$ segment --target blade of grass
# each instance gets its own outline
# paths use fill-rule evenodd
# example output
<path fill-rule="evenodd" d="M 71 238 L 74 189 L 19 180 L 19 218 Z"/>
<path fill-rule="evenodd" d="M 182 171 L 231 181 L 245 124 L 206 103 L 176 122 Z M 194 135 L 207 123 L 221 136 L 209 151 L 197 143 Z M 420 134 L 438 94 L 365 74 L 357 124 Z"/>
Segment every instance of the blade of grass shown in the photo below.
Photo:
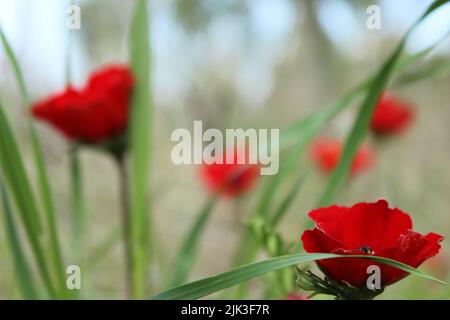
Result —
<path fill-rule="evenodd" d="M 267 215 L 270 210 L 270 203 L 273 203 L 273 198 L 282 182 L 289 174 L 297 162 L 300 157 L 305 151 L 308 145 L 311 141 L 318 133 L 323 126 L 349 107 L 360 97 L 367 91 L 376 75 L 362 82 L 351 90 L 342 98 L 336 102 L 325 108 L 312 114 L 284 131 L 281 136 L 282 143 L 287 140 L 293 135 L 297 136 L 297 140 L 292 149 L 286 161 L 282 163 L 278 174 L 272 178 L 264 192 L 259 203 L 258 211 L 261 216 Z M 415 54 L 406 57 L 398 62 L 394 70 L 400 71 L 405 69 L 415 62 L 425 57 L 440 43 L 445 39 L 443 37 L 439 42 Z"/>
<path fill-rule="evenodd" d="M 261 198 L 258 211 L 263 217 L 269 210 L 269 204 L 273 202 L 272 198 L 275 194 L 278 187 L 290 171 L 295 164 L 298 158 L 304 153 L 306 148 L 309 143 L 323 126 L 349 107 L 364 93 L 368 90 L 376 75 L 373 75 L 349 91 L 343 98 L 320 111 L 314 113 L 290 127 L 284 130 L 281 135 L 281 144 L 288 145 L 287 141 L 294 137 L 297 141 L 289 155 L 288 159 L 281 165 L 279 173 L 271 180 Z M 419 60 L 423 59 L 428 55 L 440 44 L 449 37 L 449 33 L 447 33 L 435 43 L 428 47 L 414 54 L 406 56 L 398 61 L 394 67 L 396 72 L 401 72 Z M 425 79 L 428 76 L 433 76 L 432 71 L 423 76 L 414 78 L 400 78 L 396 85 L 399 86 L 412 83 L 416 81 Z"/>
<path fill-rule="evenodd" d="M 33 121 L 27 115 L 27 123 L 30 135 L 34 161 L 37 173 L 41 203 L 45 213 L 46 222 L 49 234 L 49 245 L 48 249 L 52 263 L 54 273 L 61 293 L 65 292 L 64 270 L 59 243 L 59 240 L 51 190 L 42 150 Z M 0 27 L 0 38 L 8 58 L 13 68 L 13 70 L 25 108 L 26 114 L 28 114 L 28 108 L 30 105 L 30 99 L 21 68 L 15 55 L 6 37 Z M 39 214 L 36 214 L 35 222 L 38 234 L 43 230 Z"/>
<path fill-rule="evenodd" d="M 298 140 L 286 160 L 281 163 L 279 172 L 271 180 L 264 191 L 258 206 L 256 213 L 259 217 L 266 218 L 271 211 L 270 204 L 274 202 L 275 194 L 285 178 L 291 174 L 293 168 L 302 154 L 304 153 L 309 143 L 325 123 L 329 121 L 335 116 L 350 105 L 359 95 L 364 89 L 365 83 L 351 91 L 343 98 L 328 108 L 319 112 L 313 114 L 302 121 L 298 125 L 302 130 Z M 239 265 L 245 263 L 254 259 L 259 250 L 260 246 L 255 240 L 248 230 L 246 230 L 240 241 L 240 246 L 233 260 L 233 265 Z M 237 287 L 235 299 L 240 299 L 244 297 L 247 289 L 247 283 Z"/>
<path fill-rule="evenodd" d="M 197 218 L 189 231 L 177 256 L 177 258 L 174 276 L 170 283 L 170 287 L 176 286 L 186 281 L 192 269 L 195 260 L 200 238 L 210 215 L 217 201 L 217 196 L 212 196 L 207 201 L 203 208 L 197 216 Z"/>
<path fill-rule="evenodd" d="M 406 74 L 402 75 L 394 84 L 393 82 L 393 87 L 400 87 L 405 86 L 409 84 L 414 83 L 420 80 L 429 78 L 434 77 L 440 77 L 445 75 L 449 73 L 450 69 L 450 62 L 446 59 L 431 61 L 428 65 L 413 72 Z"/>
<path fill-rule="evenodd" d="M 304 176 L 301 176 L 294 184 L 287 196 L 283 199 L 271 218 L 262 218 L 257 215 L 254 219 L 258 220 L 263 219 L 263 221 L 268 220 L 267 225 L 274 231 L 288 210 L 299 191 L 304 180 Z M 242 238 L 236 255 L 234 258 L 234 265 L 238 265 L 240 261 L 246 262 L 254 258 L 262 244 L 261 242 L 254 238 L 249 229 L 247 229 Z M 236 288 L 233 298 L 238 300 L 244 298 L 248 288 L 248 283 L 243 283 Z M 234 294 L 230 292 L 230 297 Z"/>
<path fill-rule="evenodd" d="M 84 232 L 84 201 L 82 185 L 82 178 L 81 171 L 80 156 L 79 151 L 77 146 L 72 146 L 69 157 L 70 181 L 71 199 L 72 213 L 73 219 L 72 223 L 73 229 L 72 233 L 73 235 L 73 246 L 79 259 L 80 257 L 81 259 L 83 244 L 82 245 L 83 238 L 82 236 Z"/>
<path fill-rule="evenodd" d="M 88 233 L 85 224 L 85 203 L 83 191 L 83 184 L 80 157 L 80 149 L 77 143 L 69 142 L 69 156 L 70 188 L 72 217 L 72 244 L 73 250 L 80 266 L 83 270 L 86 263 L 84 253 L 84 237 L 81 236 Z M 67 28 L 67 44 L 65 52 L 65 72 L 66 86 L 70 86 L 72 82 L 72 58 L 71 60 L 73 31 Z M 74 297 L 78 299 L 82 296 L 82 291 L 77 291 Z M 66 5 L 70 6 L 74 4 L 74 0 L 68 0 Z M 85 275 L 85 284 L 89 281 Z"/>
<path fill-rule="evenodd" d="M 55 293 L 50 274 L 46 261 L 45 255 L 39 240 L 39 230 L 36 226 L 37 222 L 38 211 L 28 178 L 25 171 L 24 165 L 10 127 L 0 102 L 0 165 L 3 172 L 3 175 L 9 186 L 18 209 L 23 223 L 34 255 L 47 290 L 50 296 L 55 296 Z"/>
<path fill-rule="evenodd" d="M 306 118 L 299 121 L 290 127 L 283 130 L 280 137 L 281 143 L 284 147 L 291 145 L 290 140 L 297 140 L 297 138 L 302 136 L 302 132 L 308 129 L 309 122 L 314 121 L 322 115 L 322 120 L 316 120 L 322 123 L 317 130 L 318 130 L 324 125 L 350 106 L 357 99 L 348 99 L 349 96 L 352 96 L 352 92 L 359 97 L 369 89 L 371 83 L 376 75 L 373 75 L 362 82 L 351 90 L 339 101 L 321 110 L 315 112 Z M 450 32 L 445 34 L 433 44 L 413 54 L 403 56 L 394 67 L 396 73 L 401 73 L 393 85 L 394 87 L 398 87 L 414 83 L 414 82 L 426 79 L 435 75 L 435 73 L 425 71 L 429 68 L 419 71 L 420 76 L 412 76 L 410 73 L 404 72 L 405 70 L 415 63 L 426 58 L 430 53 L 450 36 Z M 446 69 L 446 62 L 443 62 L 444 67 L 442 71 L 443 73 Z M 329 116 L 323 116 L 322 113 L 330 113 Z M 343 100 L 347 100 L 347 103 L 343 103 Z"/>
<path fill-rule="evenodd" d="M 279 206 L 275 211 L 273 215 L 270 220 L 270 225 L 275 229 L 285 215 L 288 211 L 294 200 L 300 190 L 305 178 L 304 174 L 301 177 L 297 179 L 297 180 L 292 187 L 290 191 L 283 200 Z"/>
<path fill-rule="evenodd" d="M 336 194 L 349 175 L 350 167 L 355 155 L 363 140 L 368 133 L 370 120 L 375 107 L 391 76 L 403 50 L 408 37 L 415 27 L 432 12 L 444 4 L 449 2 L 449 0 L 437 0 L 426 11 L 413 25 L 406 33 L 403 37 L 391 56 L 387 60 L 380 69 L 371 84 L 365 99 L 360 108 L 360 110 L 352 129 L 346 141 L 341 158 L 337 167 L 330 179 L 325 190 L 320 199 L 318 206 L 321 207 L 331 204 Z"/>
<path fill-rule="evenodd" d="M 26 257 L 23 250 L 13 216 L 12 208 L 1 176 L 0 177 L 0 191 L 2 202 L 6 233 L 13 258 L 14 264 L 14 270 L 16 277 L 22 296 L 26 299 L 38 299 L 38 295 L 35 287 L 35 283 L 32 278 L 32 274 Z"/>
<path fill-rule="evenodd" d="M 74 255 L 78 265 L 84 270 L 86 263 L 84 252 L 86 235 L 90 232 L 86 229 L 85 216 L 85 204 L 83 190 L 83 184 L 80 157 L 80 151 L 78 145 L 70 143 L 69 148 L 69 185 L 71 205 L 71 244 Z M 72 297 L 79 300 L 86 291 L 87 290 L 75 290 Z M 89 276 L 85 274 L 84 279 L 85 284 L 89 282 Z"/>
<path fill-rule="evenodd" d="M 136 84 L 133 95 L 131 123 L 132 170 L 131 175 L 131 225 L 133 278 L 132 291 L 134 297 L 139 299 L 144 297 L 149 250 L 149 220 L 148 211 L 149 207 L 148 178 L 149 177 L 151 112 L 152 108 L 150 97 L 150 42 L 147 0 L 138 0 L 135 7 L 131 30 L 131 44 L 130 52 L 132 69 L 134 73 Z"/>
<path fill-rule="evenodd" d="M 93 270 L 106 255 L 111 252 L 113 248 L 117 245 L 122 236 L 122 232 L 120 228 L 116 228 L 109 232 L 106 236 L 104 240 L 100 241 L 100 244 L 94 248 L 88 257 L 86 262 L 88 270 Z"/>
<path fill-rule="evenodd" d="M 366 259 L 394 267 L 414 275 L 444 284 L 446 283 L 424 272 L 397 261 L 381 257 L 364 255 L 341 255 L 320 253 L 312 254 L 301 253 L 291 255 L 283 256 L 253 263 L 236 268 L 230 271 L 206 278 L 177 287 L 161 293 L 152 298 L 156 300 L 179 300 L 198 299 L 262 275 L 272 271 L 278 270 L 303 263 L 326 259 L 345 258 L 359 258 Z"/>
<path fill-rule="evenodd" d="M 384 90 L 392 72 L 392 66 L 398 58 L 404 46 L 405 40 L 403 40 L 394 53 L 380 71 L 380 72 L 373 84 L 361 108 L 351 132 L 345 144 L 343 154 L 336 169 L 333 173 L 330 179 L 326 189 L 319 202 L 319 207 L 331 204 L 335 195 L 349 174 L 351 164 L 358 149 L 368 132 L 369 123 L 377 102 Z"/>
<path fill-rule="evenodd" d="M 29 104 L 30 100 L 23 76 L 22 77 L 21 69 L 19 65 L 14 52 L 0 26 L 0 38 L 6 54 L 12 67 L 18 86 L 19 92 L 26 106 L 30 105 Z"/>

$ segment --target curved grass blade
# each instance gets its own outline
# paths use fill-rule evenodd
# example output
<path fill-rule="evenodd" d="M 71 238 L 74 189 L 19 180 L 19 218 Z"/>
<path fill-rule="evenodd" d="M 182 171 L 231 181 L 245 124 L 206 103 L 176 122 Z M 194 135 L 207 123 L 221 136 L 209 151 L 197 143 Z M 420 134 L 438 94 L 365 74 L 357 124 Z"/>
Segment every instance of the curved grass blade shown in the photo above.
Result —
<path fill-rule="evenodd" d="M 5 52 L 11 64 L 15 76 L 17 81 L 20 94 L 26 106 L 30 105 L 29 104 L 30 100 L 23 76 L 22 77 L 21 69 L 19 65 L 13 50 L 8 41 L 0 25 L 0 36 L 2 44 L 5 50 Z"/>
<path fill-rule="evenodd" d="M 321 110 L 315 112 L 291 126 L 283 130 L 280 137 L 282 147 L 285 148 L 292 145 L 296 145 L 292 141 L 297 139 L 310 130 L 314 131 L 313 138 L 324 125 L 333 119 L 342 112 L 349 108 L 356 99 L 362 96 L 369 88 L 374 76 L 373 76 L 362 82 L 351 90 L 342 98 L 338 101 Z M 402 72 L 416 62 L 425 58 L 440 44 L 450 36 L 447 34 L 439 40 L 439 41 L 419 52 L 403 57 L 395 66 L 395 72 Z M 398 87 L 414 83 L 435 75 L 433 72 L 426 72 L 425 70 L 420 72 L 420 76 L 415 76 L 408 74 L 401 74 L 393 86 Z"/>
<path fill-rule="evenodd" d="M 200 238 L 209 217 L 217 201 L 217 196 L 212 196 L 207 202 L 197 217 L 192 227 L 189 231 L 177 256 L 176 266 L 173 279 L 170 284 L 171 287 L 176 286 L 186 281 L 192 269 L 195 260 Z"/>
<path fill-rule="evenodd" d="M 0 102 L 0 168 L 2 169 L 3 175 L 9 186 L 18 209 L 28 237 L 35 258 L 46 288 L 51 296 L 55 295 L 54 289 L 44 253 L 39 240 L 39 228 L 37 228 L 38 211 L 28 178 L 15 140 L 8 122 Z"/>
<path fill-rule="evenodd" d="M 421 80 L 433 77 L 440 77 L 445 75 L 450 72 L 450 61 L 447 59 L 438 59 L 432 61 L 425 66 L 413 72 L 402 75 L 398 80 L 393 83 L 393 87 L 402 87 Z"/>
<path fill-rule="evenodd" d="M 84 249 L 83 234 L 85 230 L 85 201 L 83 191 L 83 181 L 80 157 L 80 148 L 77 143 L 69 142 L 69 157 L 70 187 L 72 222 L 72 246 L 76 257 L 82 266 L 84 263 L 83 255 Z M 67 29 L 67 44 L 65 50 L 65 74 L 66 86 L 70 86 L 72 83 L 72 58 L 73 30 Z M 74 0 L 67 0 L 67 5 L 70 6 L 74 4 Z"/>
<path fill-rule="evenodd" d="M 270 225 L 271 225 L 274 230 L 288 211 L 294 200 L 301 188 L 305 179 L 305 175 L 302 175 L 294 184 L 289 192 L 275 211 L 273 215 L 270 220 Z"/>
<path fill-rule="evenodd" d="M 280 137 L 282 147 L 286 147 L 295 144 L 290 141 L 295 140 L 302 135 L 303 131 L 308 129 L 309 122 L 319 121 L 321 124 L 317 130 L 343 111 L 347 109 L 356 98 L 352 99 L 347 98 L 352 95 L 352 91 L 356 95 L 360 96 L 367 91 L 371 83 L 375 77 L 375 74 L 362 82 L 351 90 L 339 101 L 322 110 L 317 111 L 313 113 L 306 118 L 299 121 L 290 127 L 283 130 Z M 450 36 L 450 32 L 445 34 L 435 43 L 413 54 L 402 57 L 394 67 L 396 74 L 404 71 L 415 63 L 427 57 L 430 53 Z M 441 62 L 444 68 L 440 68 L 441 72 L 437 72 L 438 67 L 429 66 L 419 71 L 419 75 L 416 75 L 408 73 L 400 74 L 400 75 L 393 85 L 393 87 L 398 87 L 414 83 L 418 81 L 426 79 L 435 75 L 440 75 L 447 71 L 447 61 Z M 330 113 L 330 115 L 326 117 L 322 117 L 322 121 L 314 119 L 321 117 L 322 113 Z M 341 103 L 342 100 L 347 100 L 347 103 Z"/>
<path fill-rule="evenodd" d="M 150 165 L 150 144 L 151 112 L 152 108 L 150 96 L 150 42 L 147 0 L 138 0 L 134 12 L 131 29 L 131 36 L 130 51 L 131 65 L 135 78 L 136 83 L 133 94 L 131 117 L 130 139 L 132 152 L 131 159 L 132 166 L 131 179 L 131 244 L 133 276 L 132 291 L 134 298 L 143 298 L 145 289 L 149 247 L 149 218 L 148 214 L 149 204 L 148 180 Z"/>
<path fill-rule="evenodd" d="M 278 174 L 272 178 L 264 192 L 259 203 L 258 212 L 263 216 L 267 215 L 270 210 L 269 204 L 273 202 L 273 198 L 278 188 L 304 152 L 311 141 L 317 134 L 322 127 L 348 108 L 369 88 L 375 76 L 373 76 L 352 89 L 342 98 L 338 101 L 325 108 L 312 114 L 284 131 L 281 136 L 281 143 L 287 146 L 294 136 L 296 141 L 286 161 L 282 163 Z M 395 71 L 400 71 L 405 69 L 415 62 L 425 57 L 439 44 L 445 39 L 443 37 L 439 42 L 417 53 L 400 60 L 395 67 Z M 416 81 L 407 79 L 398 81 L 398 85 L 402 85 L 406 80 L 409 84 Z M 426 77 L 421 77 L 414 80 L 420 80 Z"/>
<path fill-rule="evenodd" d="M 27 123 L 30 135 L 34 161 L 37 173 L 40 198 L 44 211 L 49 234 L 49 252 L 58 286 L 63 293 L 65 290 L 64 271 L 60 248 L 53 202 L 51 189 L 46 168 L 42 150 L 33 121 L 27 116 Z M 26 113 L 28 115 L 28 108 L 30 105 L 30 100 L 24 77 L 17 59 L 4 33 L 0 27 L 0 38 L 8 58 L 12 66 L 22 99 Z M 38 234 L 42 231 L 42 224 L 39 214 L 34 218 Z"/>
<path fill-rule="evenodd" d="M 14 270 L 21 293 L 25 299 L 37 299 L 38 295 L 34 286 L 34 282 L 31 276 L 32 274 L 26 257 L 22 248 L 18 234 L 17 228 L 14 221 L 12 210 L 6 190 L 1 175 L 0 178 L 0 191 L 4 216 L 6 233 L 11 250 L 10 250 L 12 254 L 14 263 Z"/>
<path fill-rule="evenodd" d="M 365 82 L 351 91 L 339 101 L 324 110 L 317 112 L 306 118 L 296 125 L 301 131 L 299 134 L 298 140 L 289 155 L 285 162 L 281 163 L 279 172 L 271 180 L 264 191 L 257 208 L 256 214 L 264 218 L 268 216 L 271 211 L 270 204 L 274 202 L 274 198 L 283 181 L 291 172 L 298 160 L 305 151 L 310 142 L 321 128 L 325 124 L 350 105 L 354 101 L 358 98 L 365 88 Z M 240 241 L 240 247 L 234 259 L 234 265 L 246 263 L 254 259 L 259 249 L 259 244 L 255 240 L 248 230 L 246 230 Z M 245 295 L 246 287 L 245 284 L 237 288 L 235 299 L 241 299 Z"/>
<path fill-rule="evenodd" d="M 375 78 L 371 83 L 370 88 L 361 107 L 352 129 L 346 141 L 341 158 L 337 167 L 330 179 L 325 190 L 320 199 L 318 206 L 321 207 L 331 204 L 336 194 L 348 176 L 352 162 L 357 151 L 363 140 L 368 133 L 370 120 L 375 107 L 389 80 L 394 70 L 395 65 L 399 59 L 409 35 L 419 23 L 433 11 L 449 1 L 450 0 L 437 0 L 426 11 L 406 33 L 393 53 L 387 60 L 377 74 Z"/>
<path fill-rule="evenodd" d="M 323 126 L 349 107 L 364 93 L 368 90 L 377 75 L 373 75 L 349 91 L 345 96 L 335 103 L 324 109 L 316 112 L 283 131 L 281 135 L 281 144 L 285 146 L 290 145 L 289 140 L 297 140 L 286 162 L 283 162 L 280 168 L 279 174 L 274 177 L 266 189 L 261 198 L 258 211 L 264 216 L 269 210 L 269 204 L 273 202 L 273 198 L 279 186 L 287 175 L 285 172 L 289 172 L 295 164 L 300 155 L 303 154 L 308 144 Z M 393 67 L 395 72 L 400 72 L 406 69 L 414 63 L 424 58 L 434 50 L 440 44 L 449 37 L 450 33 L 447 33 L 435 43 L 428 47 L 416 53 L 401 58 Z M 399 80 L 393 85 L 397 87 L 401 86 L 425 79 L 436 74 L 444 73 L 447 69 L 445 64 L 443 69 L 437 67 L 432 70 L 424 69 L 419 76 L 413 77 L 400 76 Z M 438 73 L 436 69 L 441 71 Z"/>
<path fill-rule="evenodd" d="M 345 256 L 333 254 L 323 254 L 325 253 L 311 254 L 301 253 L 299 254 L 289 255 L 252 263 L 215 276 L 186 284 L 161 293 L 152 298 L 156 300 L 179 300 L 198 299 L 262 275 L 272 271 L 278 270 L 303 263 L 326 259 L 345 258 L 359 258 L 366 259 L 377 262 L 397 268 L 414 275 L 444 284 L 444 282 L 419 270 L 397 261 L 376 256 L 360 255 Z"/>
<path fill-rule="evenodd" d="M 258 216 L 253 219 L 260 224 L 260 227 L 266 227 L 273 231 L 275 230 L 282 219 L 287 212 L 299 191 L 305 179 L 305 175 L 302 175 L 295 183 L 289 192 L 275 211 L 272 217 L 265 219 Z M 244 247 L 244 252 L 237 251 L 243 256 L 236 255 L 235 265 L 240 261 L 248 261 L 254 258 L 257 253 L 259 248 L 264 246 L 262 241 L 255 238 L 251 233 L 251 226 L 249 226 L 249 230 L 243 237 L 240 247 Z M 248 288 L 248 283 L 243 283 L 236 288 L 233 298 L 239 300 L 244 298 Z M 249 244 L 253 244 L 253 246 L 249 246 Z M 279 278 L 280 274 L 276 276 Z M 252 238 L 245 238 L 250 237 Z"/>
<path fill-rule="evenodd" d="M 289 145 L 289 140 L 294 140 L 298 139 L 294 146 L 286 163 L 281 165 L 279 173 L 271 182 L 262 197 L 260 204 L 260 212 L 264 214 L 269 210 L 269 206 L 276 191 L 281 182 L 287 174 L 283 172 L 291 170 L 299 156 L 303 154 L 307 145 L 323 126 L 349 107 L 351 106 L 354 101 L 367 91 L 377 75 L 373 75 L 348 92 L 346 95 L 337 102 L 322 110 L 316 112 L 283 131 L 281 135 L 281 141 L 282 145 Z M 449 37 L 450 33 L 445 33 L 437 42 L 426 48 L 414 54 L 406 56 L 395 63 L 393 67 L 395 72 L 400 72 L 406 69 L 414 63 L 424 58 L 434 50 L 440 44 Z M 447 69 L 446 65 L 437 67 L 431 67 L 421 71 L 420 75 L 412 76 L 401 76 L 394 85 L 396 87 L 402 86 L 422 80 L 434 75 L 444 73 Z M 425 16 L 418 20 L 421 21 Z"/>

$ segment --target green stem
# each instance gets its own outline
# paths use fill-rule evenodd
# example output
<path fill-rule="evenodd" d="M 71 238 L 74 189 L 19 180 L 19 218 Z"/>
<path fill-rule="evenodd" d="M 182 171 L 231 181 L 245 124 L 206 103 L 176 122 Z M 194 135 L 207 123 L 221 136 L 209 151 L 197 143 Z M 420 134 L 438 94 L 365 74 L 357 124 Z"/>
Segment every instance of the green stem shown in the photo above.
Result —
<path fill-rule="evenodd" d="M 83 189 L 83 183 L 80 160 L 80 153 L 78 145 L 70 145 L 69 160 L 70 181 L 72 220 L 72 247 L 75 254 L 75 258 L 82 269 L 85 269 L 84 248 L 84 237 L 81 235 L 87 234 L 85 222 L 85 211 Z M 84 276 L 84 282 L 86 285 L 86 276 Z"/>
<path fill-rule="evenodd" d="M 79 148 L 75 145 L 71 147 L 70 156 L 70 179 L 72 203 L 72 217 L 73 221 L 72 225 L 73 227 L 72 231 L 73 243 L 74 250 L 76 251 L 77 258 L 81 258 L 83 249 L 82 239 L 81 235 L 84 228 L 84 208 L 83 203 L 82 184 L 81 169 L 79 155 Z"/>
<path fill-rule="evenodd" d="M 125 260 L 126 276 L 126 296 L 129 300 L 132 294 L 133 288 L 133 264 L 131 236 L 130 204 L 129 194 L 128 177 L 125 159 L 124 155 L 120 154 L 115 157 L 117 163 L 119 176 L 119 188 L 121 211 L 124 245 Z"/>

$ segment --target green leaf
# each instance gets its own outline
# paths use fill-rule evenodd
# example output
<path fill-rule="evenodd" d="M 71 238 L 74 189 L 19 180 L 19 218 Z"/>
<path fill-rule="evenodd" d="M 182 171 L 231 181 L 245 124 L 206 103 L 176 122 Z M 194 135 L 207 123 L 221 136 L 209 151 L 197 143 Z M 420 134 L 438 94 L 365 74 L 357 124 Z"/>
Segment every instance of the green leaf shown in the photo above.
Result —
<path fill-rule="evenodd" d="M 391 56 L 386 61 L 378 72 L 373 81 L 371 81 L 370 87 L 365 99 L 360 108 L 360 110 L 352 129 L 346 141 L 341 158 L 337 167 L 330 178 L 326 188 L 320 199 L 318 206 L 320 207 L 328 205 L 332 203 L 335 196 L 349 174 L 351 165 L 356 154 L 361 144 L 368 133 L 370 120 L 376 105 L 381 95 L 385 89 L 390 78 L 395 69 L 395 65 L 399 60 L 407 39 L 409 35 L 420 22 L 429 14 L 450 0 L 440 0 L 434 2 L 429 8 L 409 30 L 401 40 L 399 44 Z"/>
<path fill-rule="evenodd" d="M 53 266 L 53 270 L 56 276 L 57 282 L 62 294 L 66 290 L 64 278 L 64 270 L 59 243 L 59 239 L 57 231 L 57 227 L 51 190 L 42 150 L 33 121 L 28 115 L 28 108 L 31 104 L 25 81 L 20 66 L 12 48 L 2 30 L 0 28 L 0 37 L 8 58 L 13 68 L 14 73 L 24 105 L 24 109 L 27 115 L 27 124 L 30 135 L 34 161 L 37 173 L 40 196 L 41 201 L 45 214 L 46 221 L 49 234 L 49 245 L 48 250 Z M 42 230 L 42 224 L 38 214 L 35 222 L 39 232 Z"/>
<path fill-rule="evenodd" d="M 217 196 L 212 196 L 206 203 L 189 231 L 177 256 L 177 258 L 174 276 L 170 284 L 171 287 L 176 286 L 186 281 L 193 267 L 198 249 L 199 241 L 209 217 L 217 201 Z"/>
<path fill-rule="evenodd" d="M 148 213 L 149 205 L 148 201 L 149 197 L 148 184 L 150 164 L 150 136 L 152 107 L 150 96 L 150 40 L 147 0 L 138 0 L 135 7 L 131 30 L 130 58 L 136 84 L 134 89 L 131 113 L 131 123 L 130 134 L 132 154 L 131 159 L 132 168 L 131 177 L 131 236 L 133 277 L 132 290 L 134 298 L 142 298 L 144 294 L 148 261 L 149 243 L 149 218 Z"/>
<path fill-rule="evenodd" d="M 42 277 L 48 291 L 51 296 L 55 294 L 45 256 L 39 240 L 39 232 L 40 230 L 38 212 L 31 186 L 25 171 L 24 165 L 11 129 L 4 113 L 0 102 L 0 167 L 2 170 L 3 176 L 8 184 L 11 191 L 25 228 L 28 239 L 39 268 Z"/>
<path fill-rule="evenodd" d="M 19 65 L 13 50 L 8 41 L 0 26 L 0 35 L 1 41 L 5 50 L 5 52 L 12 66 L 14 74 L 16 78 L 18 85 L 20 94 L 24 102 L 27 107 L 29 106 L 30 100 L 23 76 Z"/>
<path fill-rule="evenodd" d="M 12 254 L 14 263 L 14 270 L 21 293 L 25 299 L 37 299 L 38 297 L 37 292 L 34 286 L 35 283 L 32 278 L 32 274 L 26 257 L 23 250 L 14 220 L 11 205 L 2 179 L 0 175 L 0 190 L 4 215 L 5 227 L 11 254 Z"/>
<path fill-rule="evenodd" d="M 326 259 L 345 258 L 359 258 L 366 259 L 377 262 L 397 268 L 414 275 L 444 284 L 444 282 L 434 277 L 400 262 L 385 258 L 375 256 L 359 255 L 346 256 L 331 254 L 310 254 L 302 253 L 300 254 L 288 255 L 252 263 L 215 276 L 189 283 L 158 294 L 152 299 L 159 300 L 181 300 L 198 299 L 262 275 L 272 271 L 278 270 L 303 263 Z"/>

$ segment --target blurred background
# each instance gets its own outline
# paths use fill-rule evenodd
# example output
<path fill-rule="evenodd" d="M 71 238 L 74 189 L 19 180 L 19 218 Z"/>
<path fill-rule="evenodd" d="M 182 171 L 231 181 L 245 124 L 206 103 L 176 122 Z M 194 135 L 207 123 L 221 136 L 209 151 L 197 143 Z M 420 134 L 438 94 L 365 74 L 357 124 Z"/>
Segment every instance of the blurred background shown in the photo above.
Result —
<path fill-rule="evenodd" d="M 185 233 L 208 196 L 195 166 L 174 166 L 170 159 L 171 148 L 170 133 L 177 128 L 192 130 L 193 120 L 202 120 L 208 128 L 287 128 L 296 121 L 338 99 L 355 85 L 369 76 L 392 51 L 402 35 L 432 1 L 424 0 L 369 1 L 355 0 L 150 0 L 154 117 L 151 191 L 153 228 L 158 246 L 158 266 L 153 267 L 151 276 L 154 291 L 162 290 L 165 279 L 169 276 L 176 252 Z M 352 180 L 340 194 L 337 202 L 342 205 L 388 197 L 391 204 L 411 214 L 416 224 L 415 229 L 421 233 L 436 232 L 450 238 L 450 121 L 450 75 L 444 75 L 403 87 L 394 93 L 416 106 L 418 115 L 412 129 L 377 150 L 376 166 L 369 172 Z M 133 1 L 95 0 L 74 2 L 81 7 L 81 29 L 69 31 L 66 26 L 68 2 L 57 0 L 0 0 L 0 25 L 18 55 L 33 101 L 64 88 L 67 56 L 70 51 L 71 70 L 74 83 L 81 86 L 91 71 L 104 65 L 128 61 L 128 37 Z M 81 153 L 86 202 L 87 228 L 82 236 L 89 251 L 96 251 L 119 227 L 117 178 L 112 161 L 105 155 L 86 149 Z M 192 280 L 228 270 L 245 218 L 252 214 L 265 178 L 252 193 L 239 200 L 222 199 L 208 224 Z M 70 205 L 67 141 L 44 124 L 39 127 L 55 197 L 67 263 L 78 264 L 71 250 L 70 238 L 63 236 L 70 231 Z M 93 259 L 87 277 L 86 298 L 121 298 L 123 267 L 121 241 L 108 241 L 113 244 L 105 249 L 101 259 Z M 283 238 L 297 243 L 305 225 L 307 213 L 313 208 L 325 186 L 326 177 L 315 170 L 306 158 L 299 162 L 296 170 L 307 173 L 306 181 L 280 229 Z M 4 52 L 0 49 L 0 94 L 8 116 L 14 120 L 16 133 L 24 154 L 31 152 L 18 92 L 11 69 Z M 407 53 L 416 52 L 434 43 L 450 31 L 450 5 L 431 15 L 414 33 L 407 44 Z M 450 298 L 450 289 L 411 276 L 385 292 L 380 298 Z M 12 263 L 3 233 L 0 229 L 0 298 L 15 298 Z M 354 119 L 355 107 L 338 117 L 323 130 L 323 135 L 344 139 Z M 445 241 L 441 255 L 427 262 L 426 271 L 449 281 L 450 258 Z M 370 30 L 366 27 L 367 7 L 375 3 L 381 7 L 381 30 Z M 447 39 L 426 59 L 450 59 L 450 43 Z M 265 287 L 262 280 L 252 282 L 251 298 Z"/>

